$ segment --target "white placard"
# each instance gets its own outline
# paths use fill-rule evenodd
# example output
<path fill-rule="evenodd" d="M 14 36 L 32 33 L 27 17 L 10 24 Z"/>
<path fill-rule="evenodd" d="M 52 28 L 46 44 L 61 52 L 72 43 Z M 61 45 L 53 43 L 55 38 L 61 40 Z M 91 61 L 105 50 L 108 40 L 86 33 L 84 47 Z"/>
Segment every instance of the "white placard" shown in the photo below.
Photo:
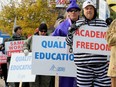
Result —
<path fill-rule="evenodd" d="M 12 56 L 9 68 L 8 77 L 7 82 L 34 82 L 35 80 L 35 75 L 33 75 L 31 74 L 32 66 L 32 53 L 31 53 L 27 56 L 24 55 L 24 53 L 13 53 Z"/>
<path fill-rule="evenodd" d="M 6 55 L 1 52 L 3 51 L 0 51 L 0 64 L 8 63 L 7 62 L 7 56 Z"/>
<path fill-rule="evenodd" d="M 73 41 L 74 39 L 73 46 L 74 52 L 78 53 L 82 52 L 80 53 L 90 53 L 97 54 L 106 55 L 110 55 L 110 47 L 108 45 L 106 40 L 105 39 L 107 28 L 105 27 L 96 27 L 84 25 L 85 26 L 80 27 L 80 29 L 78 29 L 75 33 L 74 37 Z"/>
<path fill-rule="evenodd" d="M 5 50 L 8 57 L 10 57 L 12 53 L 21 53 L 23 49 L 23 47 L 25 40 L 19 40 L 17 41 L 13 41 L 5 42 Z"/>
<path fill-rule="evenodd" d="M 3 38 L 0 37 L 0 44 L 4 43 L 3 42 Z"/>
<path fill-rule="evenodd" d="M 33 58 L 32 61 L 32 72 L 33 74 L 42 75 L 62 76 L 75 77 L 76 77 L 76 67 L 74 63 L 74 59 L 73 54 L 69 54 L 67 48 L 68 48 L 65 41 L 65 37 L 61 37 L 45 36 L 33 36 L 32 45 L 33 43 L 32 48 L 32 54 Z M 36 67 L 38 68 L 35 68 Z"/>
<path fill-rule="evenodd" d="M 66 4 L 67 0 L 48 0 L 48 4 L 50 8 L 52 4 L 53 5 L 54 3 L 55 7 L 60 7 L 61 8 L 66 7 Z"/>
<path fill-rule="evenodd" d="M 66 1 L 68 0 L 56 0 L 56 7 L 66 7 Z"/>

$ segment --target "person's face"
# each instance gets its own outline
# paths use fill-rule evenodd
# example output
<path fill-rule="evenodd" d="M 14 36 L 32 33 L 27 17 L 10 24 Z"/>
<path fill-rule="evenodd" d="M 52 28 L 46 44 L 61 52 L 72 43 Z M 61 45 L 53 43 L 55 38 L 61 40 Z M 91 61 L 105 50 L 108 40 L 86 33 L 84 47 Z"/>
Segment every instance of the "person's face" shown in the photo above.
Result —
<path fill-rule="evenodd" d="M 80 11 L 77 9 L 70 9 L 68 12 L 68 14 L 69 18 L 73 21 L 77 21 L 80 14 Z"/>
<path fill-rule="evenodd" d="M 23 34 L 22 33 L 22 29 L 19 28 L 16 33 L 19 35 Z"/>
<path fill-rule="evenodd" d="M 84 8 L 84 14 L 87 19 L 91 20 L 94 16 L 94 7 L 90 5 Z"/>
<path fill-rule="evenodd" d="M 44 36 L 46 36 L 47 32 L 44 30 L 40 31 L 39 30 L 39 35 Z"/>

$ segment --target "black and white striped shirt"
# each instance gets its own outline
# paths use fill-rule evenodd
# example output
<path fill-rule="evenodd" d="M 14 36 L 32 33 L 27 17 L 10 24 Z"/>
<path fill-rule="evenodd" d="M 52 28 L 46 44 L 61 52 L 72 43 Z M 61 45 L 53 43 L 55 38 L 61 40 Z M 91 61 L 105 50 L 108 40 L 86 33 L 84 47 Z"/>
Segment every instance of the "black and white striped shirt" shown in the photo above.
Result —
<path fill-rule="evenodd" d="M 87 53 L 74 53 L 74 61 L 76 65 L 85 65 L 83 66 L 88 65 L 102 64 L 107 62 L 107 56 L 106 55 L 102 55 Z M 76 22 L 76 26 L 80 26 L 79 25 L 83 26 L 83 23 L 85 25 L 92 26 L 101 27 L 99 28 L 103 27 L 107 27 L 107 25 L 103 20 L 95 19 L 96 20 L 89 21 L 83 20 L 79 20 Z M 71 40 L 73 40 L 71 34 L 68 34 L 66 38 L 67 45 L 71 46 L 73 45 L 71 45 L 73 41 Z"/>

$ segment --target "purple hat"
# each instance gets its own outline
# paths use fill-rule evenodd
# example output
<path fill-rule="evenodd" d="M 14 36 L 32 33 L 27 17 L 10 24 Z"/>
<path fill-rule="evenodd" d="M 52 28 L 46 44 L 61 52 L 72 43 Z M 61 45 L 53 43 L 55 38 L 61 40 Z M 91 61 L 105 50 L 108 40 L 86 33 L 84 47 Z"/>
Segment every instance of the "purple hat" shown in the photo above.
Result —
<path fill-rule="evenodd" d="M 74 8 L 79 10 L 80 11 L 81 10 L 75 1 L 72 1 L 69 5 L 67 9 L 66 8 L 67 13 L 70 9 Z"/>

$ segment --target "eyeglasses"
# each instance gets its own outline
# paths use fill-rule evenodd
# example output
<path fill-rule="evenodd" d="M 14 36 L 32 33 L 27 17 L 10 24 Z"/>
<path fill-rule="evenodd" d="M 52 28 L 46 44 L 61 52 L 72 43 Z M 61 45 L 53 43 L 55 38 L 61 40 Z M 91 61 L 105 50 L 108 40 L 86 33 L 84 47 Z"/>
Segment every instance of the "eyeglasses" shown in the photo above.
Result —
<path fill-rule="evenodd" d="M 78 12 L 80 10 L 74 9 L 73 10 L 69 10 L 69 12 Z"/>

